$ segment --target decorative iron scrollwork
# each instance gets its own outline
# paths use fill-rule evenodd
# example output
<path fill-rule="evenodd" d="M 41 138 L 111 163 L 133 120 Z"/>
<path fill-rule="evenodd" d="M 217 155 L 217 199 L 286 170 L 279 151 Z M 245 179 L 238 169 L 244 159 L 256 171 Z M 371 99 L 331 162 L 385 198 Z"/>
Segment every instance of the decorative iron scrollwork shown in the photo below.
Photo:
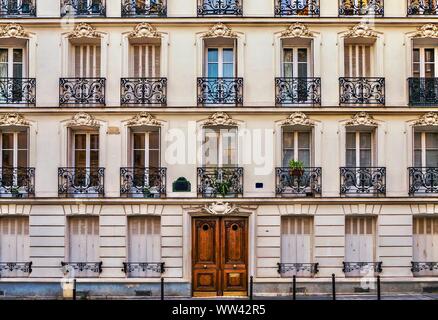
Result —
<path fill-rule="evenodd" d="M 216 15 L 226 15 L 241 16 L 243 13 L 241 0 L 198 0 L 198 7 L 197 11 L 199 16 Z"/>
<path fill-rule="evenodd" d="M 129 0 L 122 0 L 122 6 L 121 8 L 123 17 L 167 17 L 167 0 L 153 0 L 149 1 Z"/>
<path fill-rule="evenodd" d="M 340 0 L 339 7 L 339 16 L 375 16 L 384 17 L 384 0 L 359 0 L 355 1 L 347 0 Z"/>
<path fill-rule="evenodd" d="M 106 17 L 106 5 L 105 0 L 91 0 L 93 1 L 85 0 L 61 0 L 61 16 L 69 15 L 78 16 L 97 16 Z"/>
<path fill-rule="evenodd" d="M 0 169 L 0 196 L 9 196 L 18 198 L 29 197 L 33 197 L 35 193 L 35 168 L 27 167 L 12 168 L 4 167 Z"/>
<path fill-rule="evenodd" d="M 438 106 L 438 78 L 408 78 L 409 90 L 409 105 L 417 107 L 426 106 Z"/>
<path fill-rule="evenodd" d="M 32 262 L 0 262 L 0 278 L 3 276 L 2 273 L 10 273 L 17 271 L 18 271 L 22 273 L 30 275 L 32 271 Z M 6 274 L 6 278 L 7 277 L 9 276 Z"/>
<path fill-rule="evenodd" d="M 411 271 L 414 273 L 418 273 L 424 271 L 438 271 L 438 262 L 411 262 L 412 268 L 411 266 Z"/>
<path fill-rule="evenodd" d="M 60 78 L 60 95 L 59 102 L 61 106 L 66 105 L 105 105 L 105 90 L 106 78 Z"/>
<path fill-rule="evenodd" d="M 36 102 L 36 78 L 0 78 L 0 104 L 17 104 L 30 105 L 35 106 Z"/>
<path fill-rule="evenodd" d="M 167 168 L 143 168 L 135 167 L 130 168 L 126 167 L 120 169 L 120 175 L 121 181 L 120 190 L 121 196 L 132 197 L 139 195 L 145 198 L 158 198 L 166 196 L 166 176 Z"/>
<path fill-rule="evenodd" d="M 58 168 L 58 195 L 66 197 L 85 196 L 83 197 L 92 196 L 104 197 L 104 184 L 105 168 L 97 167 L 84 167 L 68 168 L 64 167 L 62 168 Z"/>
<path fill-rule="evenodd" d="M 198 195 L 204 197 L 216 197 L 220 196 L 225 197 L 237 197 L 243 195 L 243 167 L 202 167 L 197 169 L 197 183 Z"/>
<path fill-rule="evenodd" d="M 243 105 L 243 78 L 198 78 L 197 82 L 198 96 L 198 105 L 202 106 L 209 105 L 226 104 L 239 105 Z"/>
<path fill-rule="evenodd" d="M 121 78 L 121 105 L 155 105 L 166 106 L 167 102 L 167 78 Z"/>
<path fill-rule="evenodd" d="M 274 13 L 277 16 L 302 16 L 319 17 L 320 13 L 320 5 L 319 0 L 275 0 L 275 4 Z"/>
<path fill-rule="evenodd" d="M 433 194 L 438 193 L 438 167 L 408 167 L 409 175 L 409 195 L 422 194 Z"/>
<path fill-rule="evenodd" d="M 340 170 L 341 182 L 340 191 L 341 195 L 355 194 L 353 195 L 365 194 L 377 196 L 386 194 L 386 167 L 341 167 Z"/>
<path fill-rule="evenodd" d="M 319 263 L 277 263 L 278 267 L 277 271 L 278 271 L 279 274 L 283 274 L 292 271 L 297 273 L 300 272 L 307 272 L 313 275 L 317 274 L 319 271 Z"/>
<path fill-rule="evenodd" d="M 344 78 L 340 78 L 340 105 L 372 105 L 385 106 L 385 79 L 383 78 L 360 77 L 354 78 Z"/>
<path fill-rule="evenodd" d="M 161 274 L 165 273 L 165 263 L 163 262 L 158 263 L 154 262 L 123 262 L 123 267 L 122 271 L 126 274 L 133 273 L 131 272 L 138 271 L 143 271 L 141 272 L 152 271 Z"/>
<path fill-rule="evenodd" d="M 313 197 L 321 194 L 322 167 L 309 167 L 303 168 L 303 171 L 298 174 L 292 172 L 290 168 L 286 167 L 277 167 L 276 170 L 276 195 L 279 196 L 295 195 L 300 196 L 308 196 Z"/>
<path fill-rule="evenodd" d="M 275 78 L 276 96 L 276 104 L 281 105 L 294 104 L 301 105 L 320 106 L 321 102 L 321 78 L 286 78 Z"/>
<path fill-rule="evenodd" d="M 102 270 L 103 262 L 61 262 L 61 266 L 64 274 L 68 273 L 72 270 L 80 272 L 87 271 L 93 272 L 98 274 L 102 273 Z"/>
<path fill-rule="evenodd" d="M 0 0 L 0 17 L 36 17 L 36 0 L 20 0 L 22 1 L 14 0 Z"/>
<path fill-rule="evenodd" d="M 425 0 L 408 0 L 408 5 L 407 12 L 408 16 L 419 15 L 438 15 L 438 3 L 437 1 Z"/>
<path fill-rule="evenodd" d="M 371 271 L 377 273 L 381 273 L 382 271 L 382 262 L 343 262 L 343 267 L 342 271 L 345 273 L 349 273 L 355 271 L 359 271 L 362 273 L 367 273 Z"/>

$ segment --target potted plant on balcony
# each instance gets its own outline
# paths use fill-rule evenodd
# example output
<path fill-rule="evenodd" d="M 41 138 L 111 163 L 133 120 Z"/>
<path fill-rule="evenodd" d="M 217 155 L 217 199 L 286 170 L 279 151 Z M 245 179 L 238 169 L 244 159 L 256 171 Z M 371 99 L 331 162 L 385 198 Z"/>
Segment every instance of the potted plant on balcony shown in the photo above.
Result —
<path fill-rule="evenodd" d="M 151 188 L 148 186 L 144 186 L 142 189 L 142 191 L 144 198 L 149 198 L 151 195 Z"/>
<path fill-rule="evenodd" d="M 214 185 L 216 190 L 221 196 L 225 198 L 229 193 L 231 189 L 232 184 L 231 181 L 227 180 L 216 180 Z"/>
<path fill-rule="evenodd" d="M 12 187 L 11 189 L 11 193 L 12 197 L 19 198 L 23 197 L 22 196 L 18 187 Z"/>
<path fill-rule="evenodd" d="M 304 166 L 303 162 L 299 161 L 298 161 L 293 160 L 289 161 L 289 174 L 293 177 L 295 177 L 300 178 L 304 173 Z"/>

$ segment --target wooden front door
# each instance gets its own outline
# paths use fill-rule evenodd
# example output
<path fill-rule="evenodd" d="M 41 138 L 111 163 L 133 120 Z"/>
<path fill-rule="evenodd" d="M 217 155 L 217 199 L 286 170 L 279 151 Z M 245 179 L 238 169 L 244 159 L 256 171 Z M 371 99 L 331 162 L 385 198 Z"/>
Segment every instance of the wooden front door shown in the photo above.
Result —
<path fill-rule="evenodd" d="M 193 234 L 192 238 L 193 244 L 192 264 L 193 270 L 193 296 L 201 296 L 247 295 L 248 275 L 248 246 L 247 219 L 240 217 L 221 218 L 211 217 L 202 217 L 200 218 L 194 218 L 192 226 Z"/>

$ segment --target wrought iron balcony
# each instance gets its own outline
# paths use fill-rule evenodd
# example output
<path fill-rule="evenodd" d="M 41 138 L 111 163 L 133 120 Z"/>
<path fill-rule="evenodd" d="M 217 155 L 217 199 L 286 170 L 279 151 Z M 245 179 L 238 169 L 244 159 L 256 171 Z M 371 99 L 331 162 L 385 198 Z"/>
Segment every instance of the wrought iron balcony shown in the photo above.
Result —
<path fill-rule="evenodd" d="M 322 191 L 321 185 L 322 177 L 322 167 L 307 167 L 302 170 L 292 170 L 288 167 L 276 167 L 276 195 L 286 197 L 290 196 L 311 197 L 320 196 Z"/>
<path fill-rule="evenodd" d="M 408 0 L 407 11 L 407 15 L 410 16 L 422 16 L 438 15 L 438 3 L 437 1 L 429 0 Z"/>
<path fill-rule="evenodd" d="M 21 277 L 30 275 L 32 271 L 32 262 L 0 262 L 0 278 L 17 277 Z"/>
<path fill-rule="evenodd" d="M 122 0 L 122 8 L 121 6 L 122 17 L 167 17 L 167 0 L 152 0 L 148 1 L 140 0 Z"/>
<path fill-rule="evenodd" d="M 198 6 L 197 10 L 198 16 L 215 16 L 220 15 L 225 16 L 223 15 L 232 16 L 242 16 L 243 13 L 242 0 L 198 0 Z"/>
<path fill-rule="evenodd" d="M 121 78 L 121 104 L 133 106 L 138 105 L 153 105 L 166 106 L 167 102 L 167 78 Z"/>
<path fill-rule="evenodd" d="M 438 106 L 438 78 L 408 78 L 409 92 L 409 105 L 417 107 L 426 106 Z"/>
<path fill-rule="evenodd" d="M 132 167 L 130 168 L 126 167 L 120 169 L 120 176 L 121 180 L 120 185 L 120 192 L 122 197 L 158 198 L 166 197 L 166 168 L 146 168 Z"/>
<path fill-rule="evenodd" d="M 0 198 L 8 197 L 17 198 L 27 198 L 35 196 L 35 168 L 25 167 L 2 167 L 0 170 Z"/>
<path fill-rule="evenodd" d="M 243 167 L 201 167 L 197 169 L 197 184 L 198 196 L 206 198 L 213 197 L 236 197 L 243 196 Z"/>
<path fill-rule="evenodd" d="M 339 0 L 339 16 L 343 17 L 358 16 L 367 16 L 384 17 L 384 0 Z"/>
<path fill-rule="evenodd" d="M 340 174 L 341 181 L 340 188 L 340 195 L 353 195 L 358 196 L 362 195 L 369 196 L 385 196 L 386 192 L 386 167 L 340 167 Z"/>
<path fill-rule="evenodd" d="M 127 275 L 131 277 L 160 277 L 165 271 L 165 263 L 163 262 L 123 262 L 123 266 L 122 271 Z"/>
<path fill-rule="evenodd" d="M 319 263 L 277 263 L 278 267 L 277 271 L 280 275 L 289 276 L 297 275 L 306 276 L 312 276 L 316 275 L 319 271 Z"/>
<path fill-rule="evenodd" d="M 105 0 L 61 0 L 61 17 L 68 15 L 74 16 L 87 17 L 106 17 L 106 5 Z"/>
<path fill-rule="evenodd" d="M 61 261 L 61 267 L 64 274 L 72 278 L 77 277 L 95 277 L 101 274 L 102 270 L 103 262 L 67 262 Z"/>
<path fill-rule="evenodd" d="M 347 275 L 345 276 L 368 276 L 373 275 L 377 273 L 381 273 L 382 271 L 382 262 L 343 262 L 343 267 L 342 271 Z"/>
<path fill-rule="evenodd" d="M 298 105 L 321 106 L 321 78 L 284 78 L 275 78 L 276 104 L 280 106 L 289 105 Z"/>
<path fill-rule="evenodd" d="M 241 106 L 243 103 L 243 78 L 205 78 L 198 78 L 197 81 L 197 98 L 199 106 L 214 105 L 232 105 Z"/>
<path fill-rule="evenodd" d="M 0 104 L 2 105 L 6 104 L 11 105 L 22 105 L 35 106 L 36 102 L 36 78 L 0 78 Z"/>
<path fill-rule="evenodd" d="M 409 177 L 409 194 L 412 196 L 417 194 L 421 194 L 425 195 L 430 194 L 438 194 L 438 167 L 408 167 Z"/>
<path fill-rule="evenodd" d="M 60 95 L 59 100 L 60 106 L 70 106 L 74 105 L 78 106 L 93 105 L 105 105 L 105 94 L 106 78 L 60 78 Z"/>
<path fill-rule="evenodd" d="M 58 169 L 58 195 L 61 197 L 104 197 L 104 184 L 105 168 L 95 167 L 79 167 L 73 168 L 63 167 Z"/>
<path fill-rule="evenodd" d="M 412 265 L 411 269 L 412 273 L 416 276 L 425 276 L 438 275 L 438 262 L 416 262 L 412 261 L 411 264 Z"/>
<path fill-rule="evenodd" d="M 348 106 L 356 105 L 385 106 L 385 78 L 367 77 L 343 77 L 339 79 L 340 85 L 340 105 L 343 106 L 347 105 Z"/>
<path fill-rule="evenodd" d="M 275 0 L 275 5 L 274 12 L 275 16 L 302 16 L 315 17 L 319 17 L 320 13 L 320 1 L 318 0 Z"/>
<path fill-rule="evenodd" d="M 36 17 L 36 0 L 0 0 L 0 17 L 4 18 L 5 17 L 11 17 L 15 18 L 20 17 Z"/>

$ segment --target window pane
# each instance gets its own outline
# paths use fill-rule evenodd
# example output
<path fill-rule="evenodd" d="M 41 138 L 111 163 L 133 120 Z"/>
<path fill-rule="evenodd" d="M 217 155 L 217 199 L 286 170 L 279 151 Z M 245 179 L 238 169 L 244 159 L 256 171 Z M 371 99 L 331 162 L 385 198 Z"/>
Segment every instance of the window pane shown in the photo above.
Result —
<path fill-rule="evenodd" d="M 310 133 L 308 132 L 300 132 L 298 135 L 298 146 L 300 149 L 305 148 L 309 149 L 310 147 Z"/>
<path fill-rule="evenodd" d="M 418 49 L 414 49 L 413 52 L 413 60 L 414 64 L 415 62 L 419 63 L 420 61 L 420 50 Z"/>
<path fill-rule="evenodd" d="M 90 166 L 93 167 L 98 167 L 99 165 L 99 151 L 91 151 L 90 154 Z"/>
<path fill-rule="evenodd" d="M 13 52 L 13 62 L 16 63 L 22 63 L 23 61 L 23 50 L 21 49 L 14 49 Z"/>
<path fill-rule="evenodd" d="M 306 78 L 307 76 L 307 64 L 301 63 L 299 63 L 298 66 L 298 77 L 301 77 Z"/>
<path fill-rule="evenodd" d="M 14 166 L 13 159 L 13 151 L 11 150 L 3 150 L 2 157 L 2 166 L 5 167 L 12 167 Z"/>
<path fill-rule="evenodd" d="M 86 150 L 78 151 L 79 150 L 75 151 L 75 166 L 78 167 L 86 167 Z"/>
<path fill-rule="evenodd" d="M 152 149 L 159 149 L 159 131 L 153 131 L 149 132 L 149 148 Z"/>
<path fill-rule="evenodd" d="M 363 167 L 367 167 L 371 166 L 371 150 L 361 150 L 360 153 L 360 166 Z"/>
<path fill-rule="evenodd" d="M 234 61 L 234 56 L 233 49 L 223 49 L 223 62 L 226 63 L 233 63 Z"/>
<path fill-rule="evenodd" d="M 214 62 L 218 63 L 218 49 L 208 49 L 208 61 L 209 63 Z"/>
<path fill-rule="evenodd" d="M 426 133 L 426 148 L 428 149 L 432 148 L 434 149 L 438 149 L 438 133 Z"/>
<path fill-rule="evenodd" d="M 298 153 L 298 160 L 302 162 L 303 162 L 304 166 L 306 167 L 310 167 L 310 150 L 299 150 Z"/>
<path fill-rule="evenodd" d="M 355 132 L 351 132 L 346 134 L 346 147 L 349 149 L 355 149 L 356 145 L 356 134 Z"/>
<path fill-rule="evenodd" d="M 426 154 L 426 166 L 429 167 L 438 167 L 438 150 L 429 150 Z"/>
<path fill-rule="evenodd" d="M 414 166 L 417 167 L 421 167 L 422 165 L 422 154 L 421 150 L 418 150 L 414 151 Z"/>
<path fill-rule="evenodd" d="M 349 149 L 351 150 L 346 150 L 346 166 L 349 167 L 356 167 L 356 152 L 357 151 Z"/>
<path fill-rule="evenodd" d="M 422 133 L 420 132 L 415 132 L 414 135 L 414 148 L 417 149 L 421 149 L 421 137 Z"/>
<path fill-rule="evenodd" d="M 283 160 L 282 162 L 284 167 L 288 167 L 289 165 L 289 161 L 293 160 L 294 155 L 294 151 L 292 150 L 283 150 Z"/>
<path fill-rule="evenodd" d="M 99 135 L 97 134 L 94 134 L 90 135 L 90 148 L 94 150 L 98 150 L 99 148 Z"/>
<path fill-rule="evenodd" d="M 293 65 L 290 63 L 285 63 L 283 66 L 284 77 L 293 77 Z"/>
<path fill-rule="evenodd" d="M 210 77 L 217 78 L 219 76 L 218 73 L 218 64 L 216 63 L 209 63 L 207 72 L 208 72 L 207 76 Z"/>
<path fill-rule="evenodd" d="M 144 133 L 135 133 L 134 136 L 134 149 L 144 149 L 145 147 L 145 137 Z"/>
<path fill-rule="evenodd" d="M 293 62 L 293 50 L 291 49 L 284 49 L 284 54 L 283 61 L 286 62 Z"/>
<path fill-rule="evenodd" d="M 150 151 L 149 152 L 149 167 L 160 167 L 159 158 L 159 151 L 157 150 L 152 150 Z"/>
<path fill-rule="evenodd" d="M 294 133 L 292 132 L 283 132 L 283 148 L 294 148 Z"/>
<path fill-rule="evenodd" d="M 23 131 L 18 133 L 18 149 L 27 149 L 27 132 L 25 131 Z"/>
<path fill-rule="evenodd" d="M 360 136 L 360 147 L 363 148 L 371 149 L 371 133 L 361 133 Z"/>
<path fill-rule="evenodd" d="M 13 149 L 13 133 L 4 133 L 2 136 L 2 145 L 3 149 Z"/>
<path fill-rule="evenodd" d="M 17 165 L 19 167 L 26 167 L 28 166 L 27 161 L 28 156 L 27 154 L 27 150 L 20 150 L 16 153 L 18 154 Z"/>
<path fill-rule="evenodd" d="M 306 62 L 307 64 L 307 49 L 303 48 L 299 49 L 298 50 L 298 62 Z"/>
<path fill-rule="evenodd" d="M 218 148 L 218 132 L 212 129 L 207 128 L 209 129 L 205 129 L 204 138 L 203 150 L 205 162 L 204 165 L 214 164 L 214 165 L 218 164 L 218 156 L 217 152 Z"/>
<path fill-rule="evenodd" d="M 76 150 L 81 149 L 86 149 L 86 135 L 84 134 L 76 134 L 75 137 L 75 148 Z"/>
<path fill-rule="evenodd" d="M 434 49 L 425 49 L 425 60 L 426 64 L 428 62 L 434 62 L 435 58 L 434 60 Z"/>
<path fill-rule="evenodd" d="M 223 77 L 234 77 L 234 65 L 228 63 L 223 65 Z"/>
<path fill-rule="evenodd" d="M 144 167 L 145 165 L 145 151 L 143 150 L 134 150 L 134 159 L 133 163 L 134 167 Z"/>

